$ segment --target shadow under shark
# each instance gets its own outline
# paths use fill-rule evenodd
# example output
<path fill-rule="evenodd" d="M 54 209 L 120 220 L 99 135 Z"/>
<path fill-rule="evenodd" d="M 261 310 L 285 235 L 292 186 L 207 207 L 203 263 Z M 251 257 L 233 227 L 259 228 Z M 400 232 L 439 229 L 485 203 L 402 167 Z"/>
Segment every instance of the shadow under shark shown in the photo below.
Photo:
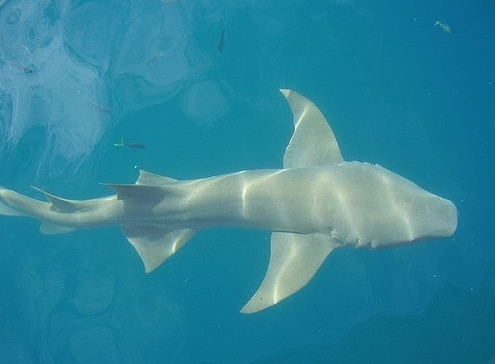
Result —
<path fill-rule="evenodd" d="M 295 130 L 284 155 L 283 170 L 251 170 L 196 180 L 180 181 L 142 171 L 135 184 L 106 184 L 118 194 L 107 197 L 88 200 L 67 200 L 42 191 L 48 202 L 36 200 L 0 187 L 0 214 L 33 217 L 42 221 L 41 232 L 47 234 L 65 233 L 78 229 L 118 224 L 143 261 L 146 272 L 151 272 L 187 242 L 197 231 L 220 226 L 243 227 L 273 231 L 271 238 L 271 257 L 265 277 L 258 290 L 242 309 L 242 313 L 253 313 L 274 305 L 296 292 L 306 285 L 332 250 L 344 246 L 353 246 L 359 248 L 374 248 L 401 245 L 425 239 L 450 237 L 455 232 L 457 225 L 457 210 L 452 202 L 424 190 L 412 182 L 377 165 L 358 162 L 344 162 L 335 136 L 321 112 L 311 101 L 291 90 L 281 90 L 293 111 Z"/>

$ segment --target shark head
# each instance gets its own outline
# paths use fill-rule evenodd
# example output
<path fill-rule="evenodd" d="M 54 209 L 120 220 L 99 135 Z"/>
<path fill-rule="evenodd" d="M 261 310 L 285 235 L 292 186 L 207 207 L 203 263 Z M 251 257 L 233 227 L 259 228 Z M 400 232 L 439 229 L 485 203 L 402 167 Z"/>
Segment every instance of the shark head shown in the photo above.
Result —
<path fill-rule="evenodd" d="M 457 209 L 452 202 L 429 192 L 409 180 L 378 165 L 359 162 L 342 162 L 337 165 L 320 169 L 316 192 L 320 204 L 317 210 L 322 222 L 330 232 L 330 237 L 339 244 L 364 248 L 373 248 L 402 245 L 420 240 L 450 237 L 455 232 L 457 225 Z"/>
<path fill-rule="evenodd" d="M 425 197 L 422 205 L 413 207 L 414 214 L 416 217 L 414 225 L 418 231 L 422 231 L 424 235 L 419 235 L 417 239 L 436 238 L 444 238 L 452 236 L 456 230 L 457 226 L 457 210 L 455 205 L 451 201 L 425 191 Z"/>
<path fill-rule="evenodd" d="M 457 209 L 452 202 L 428 192 L 412 182 L 380 166 L 367 163 L 344 161 L 334 133 L 320 110 L 309 100 L 292 90 L 282 89 L 282 93 L 288 102 L 293 114 L 294 133 L 284 153 L 283 168 L 308 168 L 313 170 L 313 185 L 306 184 L 304 188 L 311 193 L 313 204 L 309 210 L 318 212 L 311 217 L 321 222 L 319 232 L 298 234 L 287 232 L 272 232 L 270 261 L 265 277 L 257 291 L 240 311 L 244 313 L 257 312 L 277 303 L 301 289 L 309 282 L 328 255 L 335 249 L 345 245 L 366 248 L 374 248 L 401 245 L 421 240 L 448 237 L 455 232 L 457 225 Z"/>
<path fill-rule="evenodd" d="M 457 226 L 457 207 L 450 201 L 423 189 L 414 183 L 392 172 L 388 171 L 387 175 L 394 175 L 394 179 L 401 182 L 389 187 L 389 192 L 393 193 L 394 203 L 396 207 L 397 215 L 407 233 L 402 238 L 399 236 L 395 237 L 396 244 L 412 242 L 419 240 L 428 239 L 444 238 L 452 236 L 456 230 Z"/>

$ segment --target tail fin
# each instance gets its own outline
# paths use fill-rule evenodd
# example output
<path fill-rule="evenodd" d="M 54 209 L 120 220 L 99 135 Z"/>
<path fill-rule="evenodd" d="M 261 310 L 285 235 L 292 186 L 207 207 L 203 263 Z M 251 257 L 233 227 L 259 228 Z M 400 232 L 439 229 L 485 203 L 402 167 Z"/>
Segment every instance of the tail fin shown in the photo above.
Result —
<path fill-rule="evenodd" d="M 35 189 L 43 194 L 49 202 L 44 202 L 30 198 L 11 190 L 0 187 L 0 215 L 15 216 L 25 216 L 35 218 L 42 221 L 40 231 L 44 234 L 57 234 L 66 233 L 76 230 L 73 228 L 45 222 L 42 217 L 42 213 L 47 210 L 62 212 L 74 212 L 87 206 L 84 201 L 76 201 L 68 200 L 55 196 L 33 187 Z"/>
<path fill-rule="evenodd" d="M 26 216 L 26 215 L 22 213 L 9 203 L 8 195 L 14 191 L 12 191 L 4 188 L 0 186 L 0 215 L 13 216 Z"/>

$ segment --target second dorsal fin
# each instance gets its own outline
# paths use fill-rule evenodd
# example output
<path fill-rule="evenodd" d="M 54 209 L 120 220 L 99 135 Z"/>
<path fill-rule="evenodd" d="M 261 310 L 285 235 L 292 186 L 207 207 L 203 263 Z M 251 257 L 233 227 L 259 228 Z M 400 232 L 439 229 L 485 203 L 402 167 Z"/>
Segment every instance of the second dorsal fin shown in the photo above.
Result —
<path fill-rule="evenodd" d="M 87 204 L 83 201 L 72 200 L 66 199 L 53 195 L 42 190 L 36 187 L 31 187 L 44 195 L 47 200 L 52 204 L 51 209 L 63 213 L 70 213 L 75 212 L 81 210 L 85 208 Z"/>

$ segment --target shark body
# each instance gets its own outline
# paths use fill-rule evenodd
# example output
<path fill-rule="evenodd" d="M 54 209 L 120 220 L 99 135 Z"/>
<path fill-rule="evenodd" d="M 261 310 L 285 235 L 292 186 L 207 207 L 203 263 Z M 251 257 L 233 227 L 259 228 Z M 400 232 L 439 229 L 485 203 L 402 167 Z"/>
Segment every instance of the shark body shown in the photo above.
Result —
<path fill-rule="evenodd" d="M 366 163 L 344 161 L 333 132 L 322 114 L 311 101 L 291 90 L 281 90 L 293 111 L 295 130 L 284 156 L 283 170 L 252 170 L 195 180 L 180 181 L 143 171 L 134 185 L 108 184 L 117 194 L 108 197 L 89 200 L 68 200 L 43 192 L 48 202 L 35 200 L 5 188 L 0 188 L 0 214 L 30 216 L 42 221 L 41 232 L 48 234 L 64 233 L 79 229 L 118 224 L 143 261 L 146 272 L 151 272 L 187 242 L 197 231 L 220 226 L 228 226 L 272 230 L 270 262 L 265 277 L 258 290 L 242 309 L 243 313 L 257 312 L 278 303 L 306 285 L 332 250 L 344 246 L 363 248 L 374 248 L 405 244 L 425 239 L 450 237 L 457 228 L 457 210 L 453 203 L 424 190 L 412 182 L 380 166 Z"/>

